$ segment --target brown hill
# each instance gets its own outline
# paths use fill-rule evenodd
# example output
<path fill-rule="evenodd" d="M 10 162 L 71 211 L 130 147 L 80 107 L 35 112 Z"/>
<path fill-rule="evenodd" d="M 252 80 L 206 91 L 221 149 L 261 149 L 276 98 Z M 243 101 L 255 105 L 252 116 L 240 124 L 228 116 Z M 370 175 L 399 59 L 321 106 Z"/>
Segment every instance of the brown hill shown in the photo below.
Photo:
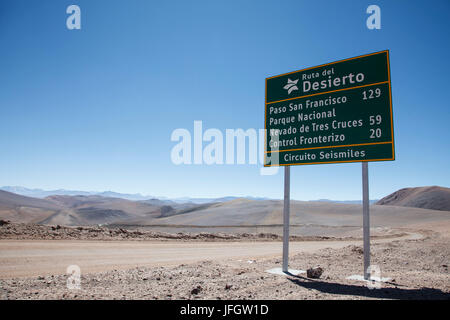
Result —
<path fill-rule="evenodd" d="M 13 222 L 26 223 L 73 225 L 90 225 L 110 223 L 132 219 L 142 218 L 161 215 L 161 208 L 157 206 L 145 203 L 116 198 L 97 196 L 50 196 L 44 199 L 40 199 L 23 196 L 4 191 L 0 191 L 0 219 L 9 220 Z"/>
<path fill-rule="evenodd" d="M 239 232 L 270 232 L 275 233 L 282 230 L 283 216 L 283 200 L 259 200 L 237 199 L 230 201 L 212 204 L 208 206 L 192 208 L 188 210 L 176 210 L 176 213 L 169 216 L 149 216 L 137 219 L 132 219 L 113 225 L 128 228 L 142 227 L 152 230 L 170 230 L 166 232 L 231 232 L 235 230 Z M 322 234 L 342 236 L 343 232 L 350 232 L 361 230 L 362 222 L 362 204 L 347 204 L 328 202 L 298 201 L 291 200 L 290 222 L 292 234 L 313 235 Z M 371 227 L 375 228 L 392 227 L 404 227 L 408 224 L 424 224 L 450 220 L 450 212 L 408 207 L 371 205 L 370 209 Z"/>
<path fill-rule="evenodd" d="M 5 208 L 16 208 L 20 206 L 33 207 L 42 208 L 42 207 L 55 209 L 59 209 L 58 205 L 48 200 L 35 198 L 24 196 L 9 192 L 0 190 L 0 208 L 4 209 Z"/>
<path fill-rule="evenodd" d="M 75 196 L 50 196 L 45 199 L 64 207 L 65 210 L 59 212 L 40 222 L 43 224 L 83 225 L 103 224 L 108 223 L 152 216 L 159 216 L 161 213 L 159 207 L 150 204 L 117 198 L 99 196 L 95 195 L 87 196 L 83 195 Z"/>
<path fill-rule="evenodd" d="M 378 205 L 384 205 L 399 206 L 412 207 L 436 210 L 450 211 L 450 188 L 435 186 L 430 186 L 428 187 L 405 188 L 397 191 L 383 198 L 376 203 Z"/>
<path fill-rule="evenodd" d="M 8 192 L 0 190 L 0 218 L 16 222 L 28 222 L 37 223 L 62 210 L 62 207 L 56 203 L 44 199 L 40 199 L 18 195 L 18 194 Z"/>
<path fill-rule="evenodd" d="M 7 192 L 0 192 L 0 218 L 16 222 L 23 222 L 53 225 L 57 224 L 70 226 L 103 224 L 152 228 L 191 227 L 207 228 L 212 227 L 239 227 L 240 232 L 249 226 L 261 226 L 279 229 L 282 223 L 283 200 L 260 200 L 238 199 L 223 202 L 203 204 L 172 204 L 142 201 L 134 201 L 98 196 L 51 196 L 44 199 L 38 199 L 22 196 Z M 420 208 L 404 207 L 401 203 L 412 204 L 406 200 L 412 195 L 416 195 L 416 206 L 422 205 L 441 209 L 446 208 L 443 198 L 448 200 L 449 189 L 433 187 L 418 193 L 403 191 L 380 200 L 381 205 L 371 205 L 371 227 L 403 226 L 407 223 L 421 224 L 448 221 L 450 211 L 439 211 Z M 327 202 L 291 201 L 291 223 L 293 232 L 308 234 L 322 233 L 327 234 L 338 233 L 342 230 L 352 232 L 360 229 L 362 221 L 362 209 L 360 204 L 348 204 Z M 447 195 L 438 197 L 443 192 Z"/>

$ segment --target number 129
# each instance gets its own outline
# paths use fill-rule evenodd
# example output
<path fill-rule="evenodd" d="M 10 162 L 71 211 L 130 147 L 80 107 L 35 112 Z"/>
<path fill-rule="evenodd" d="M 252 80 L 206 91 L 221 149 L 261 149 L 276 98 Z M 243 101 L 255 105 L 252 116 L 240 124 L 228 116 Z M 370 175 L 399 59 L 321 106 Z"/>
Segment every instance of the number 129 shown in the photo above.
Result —
<path fill-rule="evenodd" d="M 377 89 L 371 89 L 363 91 L 363 100 L 366 100 L 375 98 L 379 98 L 381 95 L 381 89 L 379 88 L 375 88 Z"/>

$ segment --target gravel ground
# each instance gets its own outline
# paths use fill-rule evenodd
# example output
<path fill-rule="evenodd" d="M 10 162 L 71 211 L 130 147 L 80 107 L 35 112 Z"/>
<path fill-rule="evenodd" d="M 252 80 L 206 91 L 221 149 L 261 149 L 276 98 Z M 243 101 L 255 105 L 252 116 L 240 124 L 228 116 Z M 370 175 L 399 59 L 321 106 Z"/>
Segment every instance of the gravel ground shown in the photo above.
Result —
<path fill-rule="evenodd" d="M 119 228 L 95 227 L 80 227 L 54 226 L 30 224 L 22 224 L 10 223 L 0 219 L 0 239 L 17 240 L 134 240 L 139 241 L 156 240 L 179 241 L 259 241 L 281 241 L 282 236 L 272 233 L 210 233 L 206 232 L 198 233 L 170 233 L 158 232 L 147 230 L 130 230 Z M 356 237 L 302 236 L 292 235 L 289 240 L 294 241 L 341 240 L 359 239 L 361 237 Z M 399 237 L 405 235 L 403 232 L 386 228 L 380 231 L 376 231 L 371 234 L 372 238 L 390 238 Z"/>
<path fill-rule="evenodd" d="M 449 238 L 435 233 L 429 233 L 425 238 L 418 240 L 404 240 L 372 245 L 372 264 L 377 264 L 381 270 L 381 276 L 393 278 L 390 282 L 383 283 L 380 289 L 369 289 L 364 282 L 345 279 L 350 275 L 362 273 L 363 253 L 361 247 L 349 246 L 342 249 L 325 249 L 312 253 L 303 253 L 290 257 L 290 268 L 305 270 L 311 267 L 321 266 L 324 270 L 320 279 L 308 279 L 304 273 L 297 276 L 280 276 L 267 273 L 265 270 L 281 266 L 280 259 L 208 261 L 191 264 L 184 264 L 173 267 L 138 268 L 121 271 L 117 270 L 90 274 L 81 274 L 81 289 L 67 289 L 66 284 L 68 276 L 64 275 L 33 278 L 0 280 L 0 299 L 7 299 L 450 299 L 450 279 L 448 271 L 450 256 Z"/>

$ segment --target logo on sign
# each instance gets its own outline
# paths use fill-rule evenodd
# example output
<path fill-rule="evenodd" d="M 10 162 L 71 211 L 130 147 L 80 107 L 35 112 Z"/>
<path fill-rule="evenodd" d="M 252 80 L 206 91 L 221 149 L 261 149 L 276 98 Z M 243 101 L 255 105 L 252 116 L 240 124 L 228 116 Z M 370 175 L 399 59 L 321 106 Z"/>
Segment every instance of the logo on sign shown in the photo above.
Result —
<path fill-rule="evenodd" d="M 294 80 L 288 79 L 288 80 L 287 84 L 283 87 L 285 90 L 288 90 L 288 94 L 295 90 L 298 90 L 297 83 L 299 79 Z"/>

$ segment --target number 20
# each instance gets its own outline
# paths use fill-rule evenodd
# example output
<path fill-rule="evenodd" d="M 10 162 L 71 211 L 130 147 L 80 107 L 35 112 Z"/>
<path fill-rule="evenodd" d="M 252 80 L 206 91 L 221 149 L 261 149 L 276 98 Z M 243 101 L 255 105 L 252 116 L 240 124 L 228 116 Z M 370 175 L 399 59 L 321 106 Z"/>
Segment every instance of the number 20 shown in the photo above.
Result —
<path fill-rule="evenodd" d="M 377 129 L 370 129 L 370 137 L 371 139 L 380 138 L 382 134 L 382 132 L 380 128 L 375 128 Z"/>

